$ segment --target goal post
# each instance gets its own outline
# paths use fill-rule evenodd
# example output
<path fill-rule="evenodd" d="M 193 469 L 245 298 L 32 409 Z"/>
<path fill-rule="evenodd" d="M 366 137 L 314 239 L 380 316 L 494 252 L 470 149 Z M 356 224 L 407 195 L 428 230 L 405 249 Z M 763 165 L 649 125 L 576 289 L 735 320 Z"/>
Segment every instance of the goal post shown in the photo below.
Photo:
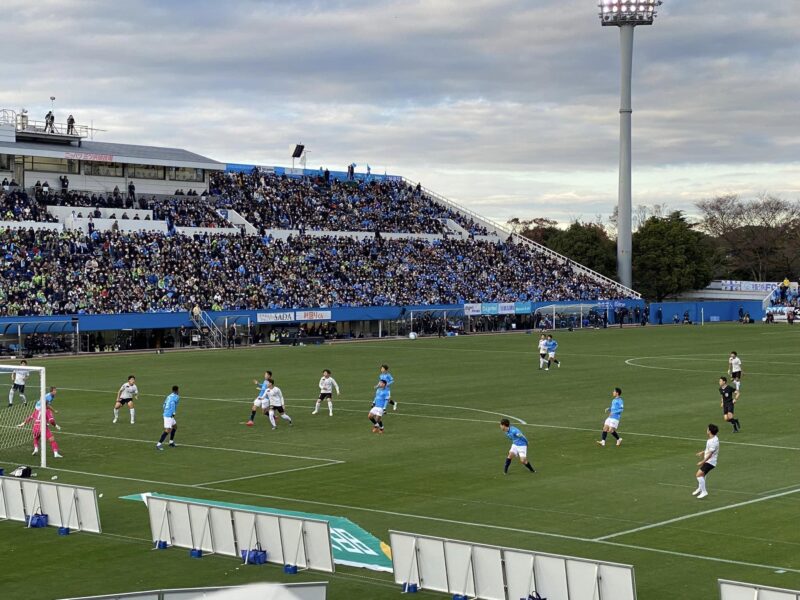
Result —
<path fill-rule="evenodd" d="M 36 409 L 37 403 L 40 408 L 38 425 L 40 464 L 42 468 L 47 467 L 47 420 L 46 402 L 47 388 L 45 367 L 29 366 L 21 364 L 0 363 L 0 391 L 5 392 L 6 396 L 0 397 L 0 417 L 0 452 L 18 448 L 32 441 L 32 432 L 36 426 L 33 422 L 19 427 Z M 14 385 L 19 372 L 27 372 L 23 390 L 33 392 L 29 397 L 20 392 L 20 387 Z"/>
<path fill-rule="evenodd" d="M 597 328 L 602 327 L 610 321 L 609 304 L 605 302 L 595 303 L 553 304 L 536 308 L 535 316 L 538 329 L 568 329 Z"/>

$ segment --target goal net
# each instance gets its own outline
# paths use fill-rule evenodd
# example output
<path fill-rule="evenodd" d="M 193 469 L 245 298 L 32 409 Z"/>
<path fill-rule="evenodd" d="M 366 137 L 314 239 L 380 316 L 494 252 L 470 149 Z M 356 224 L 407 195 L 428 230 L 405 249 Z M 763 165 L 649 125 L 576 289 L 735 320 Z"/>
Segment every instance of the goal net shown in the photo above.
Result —
<path fill-rule="evenodd" d="M 400 335 L 407 335 L 413 332 L 418 336 L 444 336 L 464 333 L 464 320 L 463 311 L 456 309 L 432 309 L 422 309 L 408 310 L 398 322 L 401 323 L 398 333 Z"/>
<path fill-rule="evenodd" d="M 580 304 L 556 305 L 556 304 L 540 307 L 535 312 L 534 318 L 535 328 L 542 329 L 569 329 L 592 328 L 602 328 L 608 321 L 608 303 L 582 303 Z"/>
<path fill-rule="evenodd" d="M 22 362 L 14 364 L 10 363 L 0 364 L 0 419 L 0 466 L 24 463 L 26 458 L 29 463 L 33 444 L 33 431 L 38 431 L 40 435 L 39 446 L 42 466 L 46 466 L 46 444 L 45 411 L 39 411 L 40 416 L 38 426 L 32 419 L 28 420 L 46 396 L 46 379 L 44 367 L 31 367 Z"/>

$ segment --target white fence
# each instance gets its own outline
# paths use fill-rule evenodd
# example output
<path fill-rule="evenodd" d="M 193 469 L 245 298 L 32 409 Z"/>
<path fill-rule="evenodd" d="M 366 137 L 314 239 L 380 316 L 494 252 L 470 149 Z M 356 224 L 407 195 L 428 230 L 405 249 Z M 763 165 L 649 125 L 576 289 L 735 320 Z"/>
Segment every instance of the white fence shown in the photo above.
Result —
<path fill-rule="evenodd" d="M 241 558 L 243 552 L 259 547 L 267 552 L 267 562 L 333 573 L 334 569 L 333 556 L 328 522 L 239 509 L 222 508 L 198 501 L 176 500 L 146 495 L 153 543 L 164 542 L 176 547 L 201 550 L 205 553 L 213 553 Z"/>
<path fill-rule="evenodd" d="M 486 600 L 520 600 L 535 591 L 548 600 L 636 600 L 633 566 L 493 546 L 400 532 L 390 531 L 390 536 L 395 582 L 399 584 L 415 584 L 422 589 Z"/>
<path fill-rule="evenodd" d="M 752 584 L 738 582 L 718 579 L 721 600 L 800 600 L 800 591 L 796 591 Z"/>
<path fill-rule="evenodd" d="M 213 599 L 228 600 L 233 598 L 240 600 L 326 600 L 327 582 L 311 583 L 281 584 L 265 583 L 243 586 L 196 588 L 190 588 L 146 591 L 64 599 L 65 600 L 188 600 Z"/>
<path fill-rule="evenodd" d="M 25 229 L 44 230 L 63 231 L 63 223 L 54 223 L 31 221 L 0 221 L 0 229 Z"/>
<path fill-rule="evenodd" d="M 101 533 L 100 519 L 95 489 L 86 487 L 67 485 L 13 477 L 0 477 L 0 519 L 27 522 L 27 517 L 39 513 L 48 514 L 48 526 L 67 527 L 71 530 Z"/>

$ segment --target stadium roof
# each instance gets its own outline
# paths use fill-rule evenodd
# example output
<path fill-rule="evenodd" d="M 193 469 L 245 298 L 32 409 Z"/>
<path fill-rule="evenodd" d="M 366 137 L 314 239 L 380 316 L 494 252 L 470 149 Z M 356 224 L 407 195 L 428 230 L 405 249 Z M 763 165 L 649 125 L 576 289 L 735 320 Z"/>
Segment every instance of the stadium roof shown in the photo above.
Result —
<path fill-rule="evenodd" d="M 225 164 L 184 149 L 90 141 L 83 141 L 80 146 L 24 141 L 0 141 L 0 153 L 19 155 L 81 160 L 179 167 L 199 168 L 213 170 L 225 170 Z"/>

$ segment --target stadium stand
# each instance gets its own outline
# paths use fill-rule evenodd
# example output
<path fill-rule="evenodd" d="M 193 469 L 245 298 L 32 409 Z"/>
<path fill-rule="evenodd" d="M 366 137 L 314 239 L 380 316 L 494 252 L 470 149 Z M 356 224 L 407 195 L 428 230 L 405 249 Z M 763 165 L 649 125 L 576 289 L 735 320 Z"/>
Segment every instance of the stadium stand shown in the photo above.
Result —
<path fill-rule="evenodd" d="M 47 212 L 46 208 L 23 190 L 16 187 L 12 187 L 7 191 L 4 189 L 0 190 L 0 220 L 5 221 L 13 221 L 20 222 L 24 221 L 47 222 L 56 222 L 58 219 Z"/>

